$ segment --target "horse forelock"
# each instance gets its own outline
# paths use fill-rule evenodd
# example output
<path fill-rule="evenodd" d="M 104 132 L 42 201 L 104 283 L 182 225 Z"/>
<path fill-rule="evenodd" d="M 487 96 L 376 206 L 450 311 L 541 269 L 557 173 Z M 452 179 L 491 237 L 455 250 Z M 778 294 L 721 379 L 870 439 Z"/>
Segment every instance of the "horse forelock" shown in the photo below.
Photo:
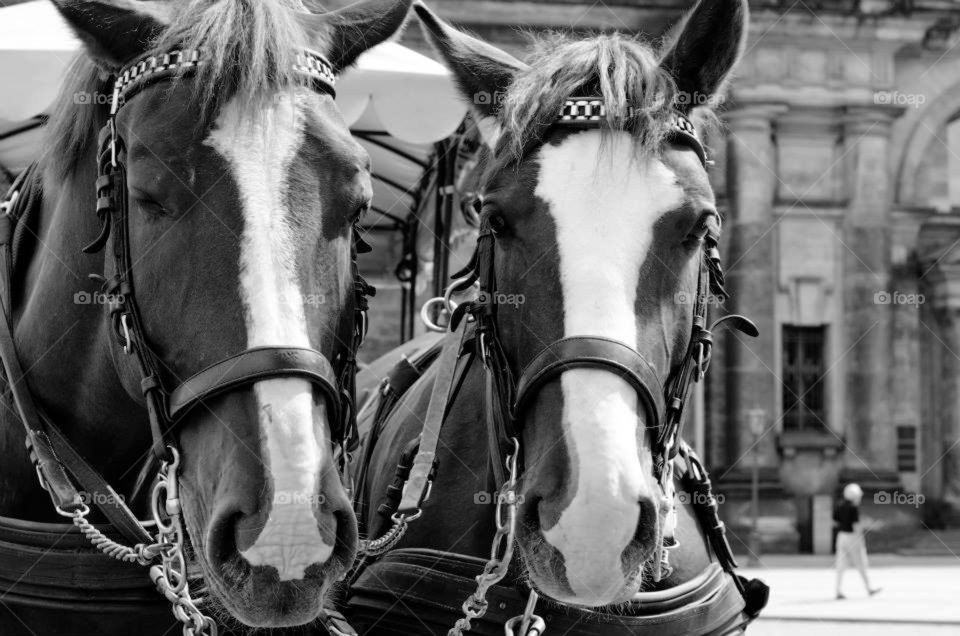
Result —
<path fill-rule="evenodd" d="M 203 52 L 203 63 L 190 71 L 190 81 L 182 82 L 183 76 L 175 79 L 190 89 L 186 95 L 200 108 L 197 126 L 199 131 L 212 122 L 221 108 L 235 97 L 242 98 L 251 110 L 265 107 L 281 93 L 291 93 L 308 81 L 294 71 L 297 54 L 305 49 L 326 50 L 328 42 L 316 40 L 324 35 L 308 30 L 298 16 L 306 11 L 301 0 L 190 0 L 180 5 L 147 54 L 194 48 Z M 64 177 L 72 173 L 78 162 L 86 157 L 107 117 L 112 84 L 111 75 L 97 66 L 85 53 L 81 53 L 68 70 L 67 77 L 54 104 L 47 128 L 47 147 L 57 151 L 46 154 L 45 159 L 57 176 Z"/>

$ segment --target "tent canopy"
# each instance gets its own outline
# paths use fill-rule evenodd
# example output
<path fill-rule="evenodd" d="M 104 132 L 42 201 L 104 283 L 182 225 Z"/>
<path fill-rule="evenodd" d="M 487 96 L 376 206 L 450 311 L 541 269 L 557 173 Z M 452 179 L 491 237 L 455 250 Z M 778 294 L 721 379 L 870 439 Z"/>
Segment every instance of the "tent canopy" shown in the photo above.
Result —
<path fill-rule="evenodd" d="M 351 129 L 371 154 L 375 176 L 375 203 L 379 210 L 400 216 L 409 212 L 415 203 L 411 193 L 416 189 L 429 162 L 434 143 L 453 134 L 465 117 L 466 107 L 458 98 L 446 68 L 431 59 L 398 44 L 387 42 L 372 49 L 360 57 L 356 65 L 344 73 L 337 85 L 337 103 Z M 40 148 L 42 115 L 55 99 L 67 68 L 81 45 L 51 3 L 46 0 L 36 0 L 0 9 L 0 75 L 4 88 L 0 93 L 0 166 L 9 174 L 16 174 L 38 155 Z"/>

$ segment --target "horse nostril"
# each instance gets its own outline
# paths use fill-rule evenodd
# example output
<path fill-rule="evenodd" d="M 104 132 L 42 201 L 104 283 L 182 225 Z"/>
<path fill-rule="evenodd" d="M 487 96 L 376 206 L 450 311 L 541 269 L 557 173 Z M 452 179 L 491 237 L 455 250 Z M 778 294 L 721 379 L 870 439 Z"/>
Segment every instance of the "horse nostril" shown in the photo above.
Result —
<path fill-rule="evenodd" d="M 265 515 L 259 514 L 250 515 L 238 514 L 235 517 L 234 530 L 235 544 L 238 551 L 242 552 L 248 549 L 255 544 L 257 539 L 265 527 L 266 521 Z"/>
<path fill-rule="evenodd" d="M 636 530 L 633 539 L 634 544 L 641 546 L 647 546 L 656 540 L 659 517 L 656 503 L 652 498 L 642 497 L 637 500 L 640 507 L 640 514 Z"/>

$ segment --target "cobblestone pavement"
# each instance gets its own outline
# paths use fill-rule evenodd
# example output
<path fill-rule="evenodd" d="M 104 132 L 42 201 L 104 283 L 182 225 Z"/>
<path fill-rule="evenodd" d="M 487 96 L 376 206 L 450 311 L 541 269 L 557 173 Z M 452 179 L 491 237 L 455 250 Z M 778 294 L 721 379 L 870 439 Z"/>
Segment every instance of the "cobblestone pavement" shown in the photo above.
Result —
<path fill-rule="evenodd" d="M 960 560 L 950 557 L 903 557 L 892 555 L 870 556 L 870 576 L 872 585 L 883 589 L 875 597 L 868 597 L 858 573 L 849 569 L 844 578 L 844 591 L 848 600 L 834 600 L 835 582 L 832 558 L 817 556 L 773 556 L 762 557 L 759 565 L 744 567 L 742 573 L 765 581 L 772 588 L 770 601 L 762 616 L 749 631 L 751 636 L 835 635 L 862 636 L 960 634 Z"/>

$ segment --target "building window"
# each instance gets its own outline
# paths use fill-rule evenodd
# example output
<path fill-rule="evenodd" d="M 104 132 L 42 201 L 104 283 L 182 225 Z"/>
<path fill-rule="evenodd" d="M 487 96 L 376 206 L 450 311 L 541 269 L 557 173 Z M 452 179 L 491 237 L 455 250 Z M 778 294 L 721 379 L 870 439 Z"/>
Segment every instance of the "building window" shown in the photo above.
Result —
<path fill-rule="evenodd" d="M 903 425 L 905 426 L 897 426 L 897 471 L 903 473 L 911 473 L 917 471 L 917 430 L 915 426 Z"/>
<path fill-rule="evenodd" d="M 960 119 L 955 119 L 947 125 L 947 176 L 948 182 L 949 204 L 951 210 L 955 212 L 960 211 L 960 153 Z"/>
<path fill-rule="evenodd" d="M 804 430 L 817 431 L 826 431 L 825 414 L 825 392 L 824 388 L 826 327 L 822 326 L 814 327 L 783 325 L 783 387 L 782 391 L 784 415 L 783 420 L 784 429 L 796 431 Z"/>

